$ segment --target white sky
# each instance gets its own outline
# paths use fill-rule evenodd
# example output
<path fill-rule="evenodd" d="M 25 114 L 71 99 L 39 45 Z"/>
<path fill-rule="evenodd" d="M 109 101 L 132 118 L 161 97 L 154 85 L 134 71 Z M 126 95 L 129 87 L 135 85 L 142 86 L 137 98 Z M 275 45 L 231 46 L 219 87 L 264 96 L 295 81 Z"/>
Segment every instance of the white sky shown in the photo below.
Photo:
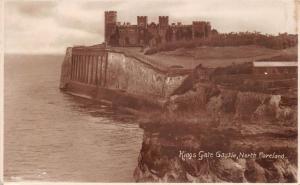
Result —
<path fill-rule="evenodd" d="M 104 26 L 104 10 L 114 10 L 118 11 L 118 20 L 122 22 L 126 21 L 136 25 L 136 15 L 148 15 L 149 21 L 158 22 L 158 15 L 169 15 L 170 22 L 175 22 L 179 21 L 189 25 L 194 20 L 199 20 L 210 21 L 212 26 L 220 32 L 257 31 L 264 33 L 276 34 L 280 32 L 296 33 L 295 13 L 293 0 L 98 0 L 56 0 L 50 1 L 10 0 L 6 0 L 4 16 L 5 26 L 5 38 L 4 47 L 6 53 L 64 53 L 66 47 L 76 45 L 91 45 L 103 42 Z"/>

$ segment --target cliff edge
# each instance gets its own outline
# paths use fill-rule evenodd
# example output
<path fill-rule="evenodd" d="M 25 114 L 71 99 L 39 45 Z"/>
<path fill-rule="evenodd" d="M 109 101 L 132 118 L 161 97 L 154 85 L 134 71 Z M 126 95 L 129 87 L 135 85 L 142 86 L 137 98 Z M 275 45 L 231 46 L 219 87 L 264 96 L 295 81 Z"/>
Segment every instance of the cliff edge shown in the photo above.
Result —
<path fill-rule="evenodd" d="M 297 182 L 297 98 L 292 90 L 297 84 L 294 77 L 287 77 L 284 82 L 276 80 L 275 76 L 270 77 L 252 76 L 251 67 L 247 64 L 210 70 L 199 66 L 189 75 L 179 88 L 175 90 L 165 107 L 165 111 L 154 113 L 142 119 L 140 125 L 145 131 L 142 147 L 135 172 L 134 177 L 137 182 Z M 240 75 L 244 78 L 233 77 L 229 75 Z M 266 78 L 272 79 L 270 83 Z M 286 90 L 282 91 L 285 86 Z"/>

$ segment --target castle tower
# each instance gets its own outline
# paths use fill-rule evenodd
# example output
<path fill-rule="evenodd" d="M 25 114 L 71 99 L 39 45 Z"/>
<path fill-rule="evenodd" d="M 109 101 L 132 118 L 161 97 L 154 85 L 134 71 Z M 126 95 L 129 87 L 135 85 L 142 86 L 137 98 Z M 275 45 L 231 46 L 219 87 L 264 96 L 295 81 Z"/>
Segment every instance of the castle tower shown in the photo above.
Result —
<path fill-rule="evenodd" d="M 113 35 L 116 30 L 117 22 L 117 12 L 115 11 L 105 11 L 105 42 L 108 43 L 110 42 L 110 38 L 112 34 Z"/>
<path fill-rule="evenodd" d="M 159 16 L 159 26 L 161 29 L 165 29 L 168 28 L 169 24 L 169 17 L 167 16 Z"/>
<path fill-rule="evenodd" d="M 137 23 L 138 27 L 147 28 L 148 21 L 147 16 L 137 16 Z"/>
<path fill-rule="evenodd" d="M 210 35 L 211 31 L 211 27 L 210 22 L 198 21 L 193 21 L 192 28 L 193 35 L 193 39 L 196 38 L 208 38 Z"/>
<path fill-rule="evenodd" d="M 195 39 L 200 38 L 204 38 L 205 36 L 205 22 L 201 21 L 193 21 L 192 24 L 192 38 Z"/>
<path fill-rule="evenodd" d="M 207 22 L 205 29 L 206 36 L 205 34 L 206 37 L 210 37 L 212 29 L 211 30 L 211 26 L 210 22 Z"/>

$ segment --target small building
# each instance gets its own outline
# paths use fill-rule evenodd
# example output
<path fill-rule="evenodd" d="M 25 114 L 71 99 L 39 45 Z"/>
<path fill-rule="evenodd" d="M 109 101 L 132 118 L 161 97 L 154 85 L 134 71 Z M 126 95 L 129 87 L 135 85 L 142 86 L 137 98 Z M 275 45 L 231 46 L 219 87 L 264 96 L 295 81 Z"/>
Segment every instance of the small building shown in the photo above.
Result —
<path fill-rule="evenodd" d="M 253 64 L 253 73 L 256 74 L 272 75 L 284 74 L 297 74 L 297 70 L 298 62 L 296 61 L 254 61 Z"/>

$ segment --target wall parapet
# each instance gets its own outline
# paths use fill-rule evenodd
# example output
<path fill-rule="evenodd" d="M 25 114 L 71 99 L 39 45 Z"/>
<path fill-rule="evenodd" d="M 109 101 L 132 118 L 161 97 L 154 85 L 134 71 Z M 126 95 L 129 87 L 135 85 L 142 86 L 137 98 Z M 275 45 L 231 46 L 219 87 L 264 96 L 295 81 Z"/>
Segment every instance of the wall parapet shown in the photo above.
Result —
<path fill-rule="evenodd" d="M 182 82 L 191 70 L 181 69 L 175 69 L 159 66 L 140 56 L 130 52 L 118 50 L 114 48 L 108 48 L 103 45 L 95 45 L 97 46 L 87 47 L 80 46 L 67 49 L 65 59 L 62 66 L 61 80 L 60 89 L 67 89 L 68 84 L 72 82 L 72 83 L 88 85 L 96 89 L 104 88 L 116 91 L 126 92 L 126 93 L 131 94 L 137 97 L 143 97 L 157 101 L 162 102 L 168 98 L 171 94 Z"/>

